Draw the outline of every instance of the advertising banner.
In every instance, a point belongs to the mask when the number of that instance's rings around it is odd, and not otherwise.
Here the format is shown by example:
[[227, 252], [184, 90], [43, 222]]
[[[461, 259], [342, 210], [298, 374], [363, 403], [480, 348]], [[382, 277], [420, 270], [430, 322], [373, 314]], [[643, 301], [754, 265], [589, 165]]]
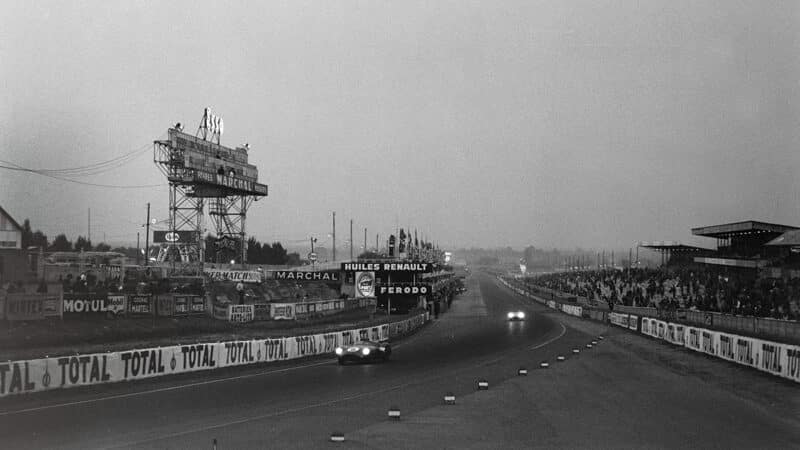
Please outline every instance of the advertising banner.
[[267, 320], [271, 318], [271, 308], [269, 303], [258, 303], [253, 305], [254, 307], [254, 320]]
[[563, 304], [562, 305], [562, 311], [567, 314], [579, 317], [581, 317], [582, 313], [582, 307], [578, 306]]
[[611, 312], [608, 315], [610, 322], [615, 325], [626, 328], [628, 327], [628, 323], [627, 314], [615, 313]]
[[228, 322], [241, 323], [250, 322], [254, 320], [254, 305], [250, 304], [251, 305], [228, 305]]
[[130, 314], [138, 314], [147, 315], [152, 314], [152, 295], [129, 295], [128, 298], [128, 310]]
[[433, 264], [429, 263], [415, 262], [393, 262], [389, 263], [342, 263], [341, 270], [347, 272], [374, 272], [378, 271], [383, 272], [396, 272], [419, 273], [431, 272], [433, 269]]
[[65, 293], [63, 296], [63, 311], [65, 315], [106, 313], [121, 314], [125, 312], [124, 303], [120, 305], [117, 299], [110, 299], [105, 294], [91, 293]]
[[340, 271], [270, 271], [265, 273], [265, 279], [285, 280], [308, 281], [317, 281], [333, 283], [340, 282]]
[[546, 303], [549, 308], [553, 309], [557, 309], [557, 306], [555, 301], [550, 300]]
[[164, 316], [166, 317], [175, 315], [175, 311], [177, 296], [171, 295], [160, 295], [155, 298], [156, 308], [158, 316]]
[[430, 287], [428, 284], [420, 283], [394, 283], [390, 284], [383, 284], [378, 287], [378, 295], [427, 295], [430, 291]]
[[270, 317], [275, 320], [295, 320], [295, 304], [291, 303], [281, 304], [276, 303], [272, 303], [270, 306]]
[[337, 346], [352, 344], [360, 340], [383, 341], [390, 337], [405, 333], [421, 326], [425, 321], [425, 315], [419, 315], [400, 322], [366, 328], [311, 335], [270, 339], [262, 339], [181, 345], [123, 351], [5, 362], [0, 363], [0, 397], [81, 386], [136, 380], [168, 375], [236, 366], [293, 359], [311, 355], [332, 354]]
[[10, 321], [23, 321], [44, 319], [44, 301], [45, 297], [41, 294], [13, 293], [6, 294], [6, 319]]
[[257, 271], [239, 271], [219, 269], [204, 268], [204, 274], [209, 277], [214, 281], [229, 281], [234, 282], [257, 283], [263, 282], [261, 272]]
[[638, 328], [639, 317], [635, 315], [630, 314], [629, 316], [628, 314], [628, 328], [635, 331], [639, 329]]
[[367, 271], [363, 272], [355, 272], [355, 298], [370, 297], [375, 297], [375, 290], [376, 280], [374, 271]]
[[177, 231], [153, 231], [153, 242], [156, 243], [196, 243], [198, 233], [195, 231], [175, 230]]

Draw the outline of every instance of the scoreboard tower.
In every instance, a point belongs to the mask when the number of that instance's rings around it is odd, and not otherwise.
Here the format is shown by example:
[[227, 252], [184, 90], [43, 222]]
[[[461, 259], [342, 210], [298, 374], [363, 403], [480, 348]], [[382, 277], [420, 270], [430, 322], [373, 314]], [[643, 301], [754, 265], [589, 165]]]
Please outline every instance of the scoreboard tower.
[[[232, 148], [221, 146], [220, 139], [224, 129], [223, 121], [206, 108], [196, 134], [192, 135], [184, 132], [180, 124], [168, 129], [167, 139], [154, 141], [154, 162], [166, 176], [169, 184], [169, 231], [165, 235], [165, 242], [155, 244], [159, 247], [157, 261], [171, 263], [171, 273], [176, 274], [201, 274], [206, 252], [214, 252], [216, 262], [227, 262], [246, 263], [246, 215], [251, 203], [268, 194], [268, 185], [258, 183], [258, 168], [248, 162], [249, 145]], [[217, 238], [213, 249], [205, 248], [203, 221], [205, 203]]]

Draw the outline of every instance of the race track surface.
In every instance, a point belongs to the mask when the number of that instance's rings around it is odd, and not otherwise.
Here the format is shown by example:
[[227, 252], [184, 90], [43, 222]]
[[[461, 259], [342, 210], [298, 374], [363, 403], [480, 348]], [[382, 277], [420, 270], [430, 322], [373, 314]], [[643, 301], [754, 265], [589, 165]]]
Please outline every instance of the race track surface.
[[[0, 436], [4, 448], [114, 448], [211, 449], [215, 439], [218, 449], [309, 448], [448, 448], [605, 447], [785, 448], [800, 441], [796, 422], [785, 418], [786, 410], [773, 409], [692, 376], [682, 377], [658, 366], [661, 362], [627, 357], [629, 349], [613, 347], [614, 333], [625, 333], [598, 324], [565, 326], [570, 321], [505, 289], [488, 275], [478, 274], [468, 278], [468, 292], [457, 298], [450, 310], [418, 333], [395, 345], [390, 363], [340, 367], [331, 356], [209, 373], [3, 399], [0, 403]], [[601, 332], [608, 335], [608, 344], [554, 367], [545, 376], [534, 372], [540, 362], [583, 346]], [[505, 313], [519, 308], [529, 313], [526, 322], [507, 323]], [[450, 391], [460, 399], [457, 406], [442, 407], [442, 396]], [[395, 405], [404, 415], [398, 423], [387, 418], [387, 410]], [[342, 432], [348, 439], [343, 443], [328, 442], [331, 432]], [[489, 381], [490, 391], [475, 392], [478, 379]], [[520, 365], [532, 371], [528, 377], [516, 377]], [[642, 430], [656, 435], [647, 439]]]

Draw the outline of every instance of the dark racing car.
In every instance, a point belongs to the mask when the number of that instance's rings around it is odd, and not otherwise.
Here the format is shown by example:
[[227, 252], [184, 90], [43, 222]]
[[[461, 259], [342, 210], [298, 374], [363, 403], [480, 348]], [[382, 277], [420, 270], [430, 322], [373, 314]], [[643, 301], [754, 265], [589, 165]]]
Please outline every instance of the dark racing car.
[[368, 341], [364, 341], [353, 344], [344, 346], [340, 346], [335, 349], [339, 364], [343, 365], [350, 362], [362, 362], [387, 361], [391, 353], [391, 346], [387, 343], [379, 343]]

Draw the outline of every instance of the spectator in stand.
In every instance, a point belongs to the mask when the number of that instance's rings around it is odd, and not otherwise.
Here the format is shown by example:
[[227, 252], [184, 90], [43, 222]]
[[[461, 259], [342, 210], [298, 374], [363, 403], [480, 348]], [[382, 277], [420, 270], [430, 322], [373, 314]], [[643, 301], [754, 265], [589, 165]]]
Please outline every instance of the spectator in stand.
[[727, 269], [705, 266], [693, 266], [663, 269], [635, 269], [623, 271], [611, 270], [584, 272], [563, 272], [538, 276], [529, 280], [528, 284], [587, 298], [591, 301], [602, 301], [612, 305], [616, 303], [631, 306], [652, 306], [664, 311], [674, 311], [681, 308], [793, 320], [800, 320], [800, 279], [766, 278], [756, 278], [753, 274], [733, 272]]

